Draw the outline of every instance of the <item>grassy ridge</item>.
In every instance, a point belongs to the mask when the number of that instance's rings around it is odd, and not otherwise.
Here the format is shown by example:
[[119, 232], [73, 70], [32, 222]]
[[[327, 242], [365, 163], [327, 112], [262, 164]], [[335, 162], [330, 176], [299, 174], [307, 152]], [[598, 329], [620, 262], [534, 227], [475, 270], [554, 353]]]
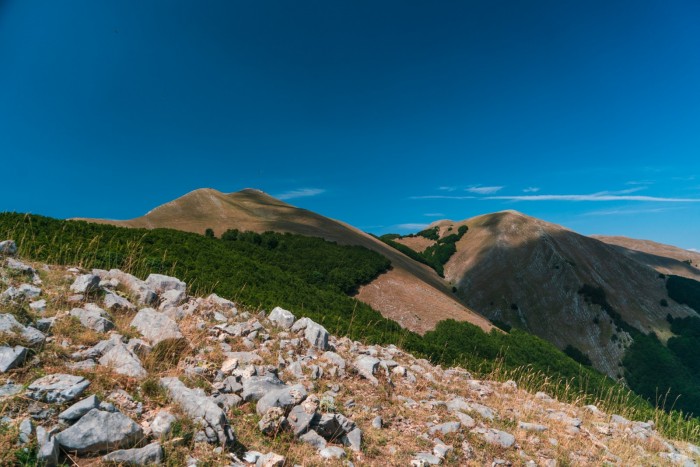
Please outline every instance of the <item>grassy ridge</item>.
[[48, 263], [78, 265], [88, 268], [121, 268], [142, 277], [152, 272], [174, 275], [188, 282], [194, 294], [216, 293], [254, 308], [271, 308], [278, 305], [323, 324], [330, 332], [368, 343], [395, 344], [412, 353], [446, 365], [458, 364], [476, 373], [504, 379], [512, 378], [530, 389], [546, 390], [564, 400], [597, 404], [603, 409], [639, 419], [655, 419], [660, 429], [670, 436], [700, 441], [700, 425], [695, 421], [687, 421], [679, 413], [667, 414], [657, 410], [622, 386], [593, 370], [580, 365], [547, 342], [521, 331], [487, 333], [468, 323], [445, 321], [423, 337], [403, 329], [368, 306], [345, 294], [384, 271], [389, 266], [386, 259], [364, 248], [341, 246], [318, 239], [288, 234], [265, 234], [233, 233], [221, 239], [167, 229], [144, 230], [53, 219], [40, 216], [5, 213], [0, 215], [0, 238], [15, 238], [23, 256]]

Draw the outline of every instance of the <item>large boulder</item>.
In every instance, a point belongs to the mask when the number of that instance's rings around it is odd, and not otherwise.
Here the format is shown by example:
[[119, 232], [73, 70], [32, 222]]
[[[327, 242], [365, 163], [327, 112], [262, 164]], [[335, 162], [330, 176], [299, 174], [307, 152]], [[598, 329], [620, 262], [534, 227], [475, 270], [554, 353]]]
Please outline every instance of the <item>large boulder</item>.
[[89, 293], [99, 288], [100, 278], [99, 276], [92, 274], [85, 274], [77, 277], [74, 281], [70, 288], [71, 291], [80, 294], [84, 294]]
[[20, 366], [26, 359], [28, 351], [25, 347], [19, 346], [12, 347], [6, 346], [2, 346], [0, 349], [0, 373], [4, 373], [13, 368]]
[[160, 294], [170, 290], [175, 290], [183, 292], [186, 292], [186, 284], [178, 279], [177, 278], [159, 274], [150, 274], [145, 281], [148, 286], [157, 293]]
[[115, 327], [111, 320], [111, 318], [105, 311], [94, 305], [93, 305], [86, 309], [80, 308], [73, 308], [70, 313], [71, 316], [78, 318], [81, 324], [86, 327], [97, 332], [107, 332]]
[[118, 450], [105, 455], [101, 459], [107, 463], [117, 464], [121, 466], [136, 466], [157, 465], [163, 463], [163, 451], [162, 446], [157, 441], [144, 447], [122, 450]]
[[145, 308], [140, 310], [131, 322], [131, 326], [135, 327], [142, 335], [146, 339], [154, 345], [161, 341], [168, 339], [181, 339], [183, 336], [176, 322], [166, 315], [151, 308]]
[[295, 321], [295, 316], [291, 312], [280, 307], [275, 307], [271, 312], [268, 317], [269, 320], [279, 326], [286, 329], [290, 329]]
[[70, 401], [80, 396], [91, 382], [84, 377], [66, 374], [51, 374], [38, 379], [31, 383], [27, 388], [27, 396], [33, 399], [50, 403], [61, 403]]
[[160, 379], [161, 385], [164, 386], [170, 396], [175, 403], [179, 404], [184, 413], [197, 422], [203, 427], [206, 438], [209, 442], [216, 443], [229, 448], [233, 446], [235, 442], [235, 436], [233, 430], [230, 426], [223, 410], [210, 398], [203, 394], [203, 392], [191, 389], [184, 385], [178, 378], [172, 377], [165, 377]]
[[128, 417], [120, 412], [108, 412], [93, 408], [73, 425], [56, 435], [57, 441], [65, 451], [81, 454], [101, 452], [132, 447], [142, 440], [143, 434], [141, 427]]

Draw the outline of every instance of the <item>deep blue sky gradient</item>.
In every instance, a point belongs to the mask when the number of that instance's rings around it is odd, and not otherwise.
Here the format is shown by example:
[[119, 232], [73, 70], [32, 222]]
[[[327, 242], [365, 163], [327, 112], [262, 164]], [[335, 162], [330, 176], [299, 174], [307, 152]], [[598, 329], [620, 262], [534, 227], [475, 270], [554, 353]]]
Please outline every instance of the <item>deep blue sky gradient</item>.
[[515, 209], [587, 233], [618, 234], [661, 241], [687, 248], [700, 248], [700, 135], [700, 4], [696, 1], [382, 1], [70, 1], [0, 0], [0, 210], [31, 212], [58, 217], [132, 218], [193, 189], [208, 186], [226, 192], [254, 186], [298, 205], [376, 233], [411, 231], [438, 218], [461, 219], [501, 209]]

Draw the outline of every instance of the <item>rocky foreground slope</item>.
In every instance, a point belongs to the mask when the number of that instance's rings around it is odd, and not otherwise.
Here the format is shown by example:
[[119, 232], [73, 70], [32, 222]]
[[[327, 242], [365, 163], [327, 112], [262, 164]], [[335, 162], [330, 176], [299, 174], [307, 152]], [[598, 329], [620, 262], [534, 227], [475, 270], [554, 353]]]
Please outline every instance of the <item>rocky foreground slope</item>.
[[143, 280], [121, 271], [92, 270], [29, 263], [13, 256], [17, 249], [11, 241], [0, 244], [0, 424], [0, 464], [83, 465], [333, 465], [693, 465], [700, 457], [700, 447], [662, 438], [650, 422], [633, 422], [590, 406], [582, 407], [558, 402], [544, 393], [530, 394], [511, 381], [477, 380], [461, 368], [440, 368], [393, 347], [370, 346], [329, 335], [322, 325], [283, 309], [250, 310], [218, 296], [188, 297], [186, 284], [173, 277], [152, 274]]

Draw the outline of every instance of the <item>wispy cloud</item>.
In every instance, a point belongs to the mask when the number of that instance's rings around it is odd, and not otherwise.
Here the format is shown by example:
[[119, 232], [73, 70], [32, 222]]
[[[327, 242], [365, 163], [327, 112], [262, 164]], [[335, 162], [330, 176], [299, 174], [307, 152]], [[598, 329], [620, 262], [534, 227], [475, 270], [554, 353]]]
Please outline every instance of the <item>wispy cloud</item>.
[[465, 191], [473, 193], [482, 195], [495, 193], [503, 189], [503, 186], [480, 186], [472, 186], [465, 189]]
[[533, 195], [511, 196], [491, 196], [483, 199], [498, 200], [523, 201], [617, 201], [663, 202], [689, 203], [700, 202], [700, 198], [675, 198], [647, 196], [631, 195], [607, 194], [607, 192], [600, 192], [602, 193], [586, 194], [556, 195]]
[[421, 230], [427, 227], [430, 224], [424, 223], [403, 223], [405, 224], [400, 224], [396, 225], [397, 230], [398, 229], [405, 230]]
[[326, 192], [326, 189], [312, 188], [303, 188], [289, 191], [274, 196], [281, 200], [287, 200], [296, 198], [309, 197], [317, 196]]
[[659, 208], [637, 209], [633, 208], [629, 209], [619, 209], [599, 210], [588, 212], [581, 214], [584, 216], [611, 216], [628, 215], [651, 214], [665, 212], [679, 209], [680, 208], [664, 207], [657, 207]]
[[693, 248], [689, 248], [688, 251], [699, 253], [700, 253], [700, 249]]
[[654, 181], [650, 180], [632, 180], [634, 181], [630, 181], [626, 182], [626, 185], [651, 185], [655, 183]]
[[429, 217], [444, 217], [444, 214], [442, 213], [425, 213], [424, 216]]
[[540, 191], [540, 188], [538, 187], [528, 187], [522, 190], [525, 193], [535, 193]]
[[469, 196], [437, 195], [426, 195], [422, 196], [412, 196], [408, 198], [413, 200], [424, 199], [448, 199], [455, 200], [474, 199], [477, 197], [473, 196]]
[[441, 191], [446, 191], [450, 192], [458, 190], [457, 189], [457, 187], [451, 186], [441, 186], [437, 189]]

